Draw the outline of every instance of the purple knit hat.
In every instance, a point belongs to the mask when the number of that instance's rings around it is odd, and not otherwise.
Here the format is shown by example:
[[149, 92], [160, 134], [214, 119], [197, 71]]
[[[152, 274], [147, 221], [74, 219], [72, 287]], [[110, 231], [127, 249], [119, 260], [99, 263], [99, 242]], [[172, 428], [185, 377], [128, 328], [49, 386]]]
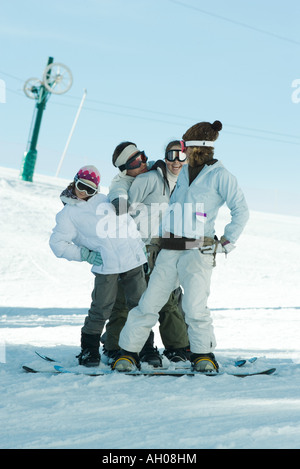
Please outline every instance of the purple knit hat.
[[90, 185], [91, 187], [98, 188], [98, 187], [100, 183], [100, 174], [96, 167], [92, 165], [88, 165], [83, 167], [77, 172], [77, 173], [74, 179], [75, 181], [80, 180], [84, 183]]

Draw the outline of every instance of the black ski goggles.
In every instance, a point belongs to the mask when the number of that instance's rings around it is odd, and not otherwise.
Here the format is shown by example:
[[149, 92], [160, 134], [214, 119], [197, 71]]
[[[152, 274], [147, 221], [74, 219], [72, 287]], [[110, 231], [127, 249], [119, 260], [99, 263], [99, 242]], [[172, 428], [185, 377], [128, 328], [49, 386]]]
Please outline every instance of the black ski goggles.
[[84, 183], [78, 179], [75, 183], [75, 187], [81, 192], [85, 192], [88, 196], [94, 195], [97, 191], [97, 188], [94, 188], [89, 185]]
[[166, 160], [170, 162], [174, 162], [176, 159], [180, 162], [182, 162], [186, 161], [186, 154], [179, 150], [171, 150], [167, 151], [165, 156]]
[[130, 170], [139, 168], [142, 164], [147, 162], [148, 158], [145, 154], [144, 151], [140, 151], [128, 159], [126, 163], [120, 166], [119, 165], [119, 170], [122, 171], [126, 170]]

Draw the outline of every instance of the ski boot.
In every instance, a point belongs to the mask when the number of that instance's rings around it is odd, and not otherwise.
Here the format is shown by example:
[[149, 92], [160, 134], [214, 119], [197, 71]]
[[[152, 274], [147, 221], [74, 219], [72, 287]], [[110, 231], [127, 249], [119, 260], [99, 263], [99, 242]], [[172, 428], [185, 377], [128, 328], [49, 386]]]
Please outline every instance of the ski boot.
[[147, 363], [152, 366], [155, 367], [162, 367], [162, 359], [157, 348], [158, 347], [154, 347], [154, 335], [153, 331], [151, 331], [149, 336], [139, 355], [140, 361], [143, 362]]
[[174, 363], [181, 362], [185, 362], [189, 360], [189, 355], [190, 355], [187, 349], [188, 348], [179, 348], [177, 349], [168, 349], [164, 350], [163, 354], [167, 357], [170, 362], [176, 362]]
[[117, 358], [116, 359], [111, 365], [112, 370], [115, 370], [121, 372], [126, 372], [135, 371], [140, 369], [140, 363], [138, 354], [133, 352], [129, 352], [121, 349]]
[[141, 362], [145, 362], [154, 367], [162, 367], [162, 359], [157, 348], [158, 347], [149, 346], [148, 347], [144, 347], [140, 353], [140, 358]]
[[206, 354], [192, 354], [191, 357], [192, 366], [192, 370], [198, 372], [203, 372], [207, 373], [212, 372], [218, 372], [219, 368], [219, 366], [217, 362], [213, 353], [210, 353]]
[[102, 348], [103, 353], [102, 358], [103, 363], [107, 364], [109, 365], [113, 363], [118, 356], [119, 354], [120, 349], [112, 350], [107, 350], [105, 347], [105, 345], [103, 345], [103, 350]]
[[82, 333], [81, 338], [81, 353], [77, 356], [79, 364], [88, 367], [94, 367], [99, 366], [100, 362], [100, 355], [99, 351], [100, 339], [100, 335], [97, 334], [93, 335]]

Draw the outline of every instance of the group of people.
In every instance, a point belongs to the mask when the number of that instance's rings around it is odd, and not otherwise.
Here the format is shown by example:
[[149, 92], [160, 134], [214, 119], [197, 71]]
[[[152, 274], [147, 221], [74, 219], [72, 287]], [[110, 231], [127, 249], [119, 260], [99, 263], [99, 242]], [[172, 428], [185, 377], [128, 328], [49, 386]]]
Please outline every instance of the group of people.
[[[122, 142], [115, 149], [112, 159], [113, 165], [120, 170], [109, 186], [108, 196], [99, 193], [100, 175], [95, 166], [85, 166], [78, 171], [72, 183], [62, 192], [61, 197], [64, 207], [56, 216], [56, 224], [50, 238], [50, 246], [55, 255], [69, 260], [90, 262], [95, 277], [90, 308], [81, 331], [81, 351], [78, 357], [79, 364], [90, 367], [99, 365], [101, 357], [99, 352], [101, 341], [103, 345], [102, 360], [111, 365], [112, 369], [122, 372], [140, 369], [142, 361], [158, 368], [162, 366], [162, 356], [155, 346], [153, 328], [159, 320], [159, 330], [164, 348], [164, 355], [171, 361], [191, 361], [192, 370], [201, 372], [218, 371], [218, 364], [214, 354], [216, 344], [210, 311], [207, 305], [212, 271], [218, 253], [228, 253], [232, 250], [248, 219], [249, 213], [245, 199], [236, 179], [214, 156], [214, 144], [222, 127], [221, 121], [201, 122], [188, 129], [180, 140], [172, 141], [167, 145], [163, 160], [149, 162], [147, 156], [132, 142]], [[214, 225], [219, 209], [225, 202], [231, 213], [231, 221], [225, 228], [220, 240], [215, 235]]]

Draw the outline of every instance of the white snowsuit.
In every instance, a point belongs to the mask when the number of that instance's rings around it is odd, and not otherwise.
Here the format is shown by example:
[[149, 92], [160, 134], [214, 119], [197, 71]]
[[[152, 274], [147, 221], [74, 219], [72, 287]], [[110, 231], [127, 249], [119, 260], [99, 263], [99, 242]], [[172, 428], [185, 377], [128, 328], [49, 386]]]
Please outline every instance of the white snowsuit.
[[81, 261], [81, 247], [86, 247], [91, 250], [100, 252], [104, 263], [100, 266], [92, 266], [92, 272], [102, 274], [109, 274], [122, 273], [142, 265], [147, 261], [143, 250], [144, 246], [135, 223], [129, 215], [125, 214], [119, 217], [116, 217], [115, 211], [105, 195], [101, 194], [97, 194], [86, 201], [81, 201], [73, 205], [68, 204], [56, 215], [56, 225], [50, 238], [50, 246], [52, 250], [57, 257], [62, 257], [68, 260]]
[[[163, 215], [167, 209], [170, 199], [170, 190], [167, 177], [164, 177], [162, 168], [158, 166], [155, 170], [149, 171], [136, 177], [132, 183], [128, 192], [130, 208], [129, 212], [134, 219], [138, 226], [139, 231], [146, 245], [150, 244], [151, 238], [158, 236], [159, 228]], [[159, 162], [165, 165], [162, 161]]]
[[[191, 352], [199, 354], [212, 352], [215, 348], [216, 344], [210, 311], [206, 304], [210, 291], [210, 283], [213, 265], [213, 254], [204, 254], [198, 249], [176, 250], [162, 249], [158, 257], [147, 288], [136, 307], [129, 312], [127, 321], [120, 335], [119, 346], [125, 350], [132, 352], [139, 352], [149, 332], [157, 321], [157, 314], [172, 290], [180, 284], [184, 291], [183, 304], [190, 342]], [[231, 222], [225, 228], [224, 235], [232, 244], [238, 239], [248, 219], [249, 214], [246, 202], [242, 192], [238, 185], [235, 177], [227, 171], [222, 163], [218, 162], [212, 165], [206, 165], [190, 186], [189, 179], [188, 166], [183, 168], [178, 178], [176, 188], [171, 198], [169, 210], [170, 214], [176, 207], [177, 217], [166, 216], [164, 222], [162, 233], [170, 232], [180, 237], [200, 239], [204, 236], [214, 238], [214, 225], [218, 210], [225, 202], [231, 212]]]
[[137, 230], [136, 224], [129, 215], [116, 216], [115, 210], [104, 195], [98, 194], [85, 201], [69, 198], [63, 200], [67, 205], [56, 215], [56, 225], [50, 238], [50, 246], [56, 257], [62, 257], [68, 260], [81, 261], [81, 247], [86, 247], [90, 250], [100, 252], [103, 262], [101, 266], [93, 265], [92, 271], [95, 275], [94, 288], [92, 295], [92, 302], [82, 330], [84, 334], [100, 336], [106, 322], [109, 318], [116, 300], [119, 282], [125, 290], [126, 301], [129, 307], [135, 307], [146, 288], [146, 283], [143, 268], [146, 258], [144, 252], [144, 245]]

